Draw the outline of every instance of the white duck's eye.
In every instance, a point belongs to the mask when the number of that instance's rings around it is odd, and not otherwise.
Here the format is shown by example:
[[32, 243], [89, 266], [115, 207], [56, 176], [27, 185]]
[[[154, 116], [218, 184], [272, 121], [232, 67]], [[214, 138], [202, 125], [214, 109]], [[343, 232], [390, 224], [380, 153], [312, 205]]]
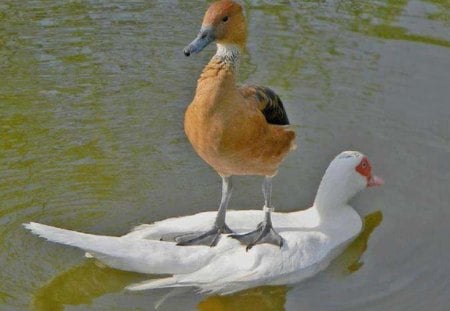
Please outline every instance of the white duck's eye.
[[363, 162], [362, 165], [363, 168], [367, 168], [367, 162]]
[[225, 22], [226, 22], [230, 19], [228, 18], [230, 17], [227, 16], [223, 17], [222, 21]]

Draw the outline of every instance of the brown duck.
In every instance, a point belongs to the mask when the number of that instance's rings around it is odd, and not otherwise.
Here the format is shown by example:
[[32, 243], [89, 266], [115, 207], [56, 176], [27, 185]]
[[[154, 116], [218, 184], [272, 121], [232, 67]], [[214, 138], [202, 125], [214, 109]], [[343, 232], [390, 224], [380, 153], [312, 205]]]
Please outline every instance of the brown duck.
[[227, 206], [231, 196], [232, 186], [231, 175], [258, 175], [265, 176], [263, 186], [265, 218], [256, 230], [245, 234], [231, 234], [230, 236], [241, 241], [249, 250], [254, 244], [269, 243], [282, 246], [282, 238], [273, 230], [271, 220], [271, 180], [277, 173], [278, 167], [289, 151], [295, 149], [295, 132], [286, 126], [289, 122], [286, 112], [280, 99], [270, 88], [252, 85], [239, 87], [235, 84], [241, 51], [245, 48], [247, 33], [245, 20], [241, 5], [229, 0], [222, 0], [212, 4], [205, 14], [200, 32], [194, 41], [183, 50], [186, 56], [199, 52], [211, 42], [217, 42], [217, 52], [204, 69], [198, 81], [195, 97], [187, 109], [184, 124], [186, 135], [196, 151], [222, 178], [222, 197], [217, 216], [212, 228], [203, 233], [181, 235], [176, 238], [178, 245], [216, 245], [222, 233], [234, 233], [226, 224], [225, 219]]

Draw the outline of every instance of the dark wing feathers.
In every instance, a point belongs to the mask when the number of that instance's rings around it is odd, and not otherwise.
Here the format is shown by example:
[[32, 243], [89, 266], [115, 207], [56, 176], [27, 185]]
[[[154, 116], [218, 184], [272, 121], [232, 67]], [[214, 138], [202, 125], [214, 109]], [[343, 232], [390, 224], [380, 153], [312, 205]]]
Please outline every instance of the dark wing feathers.
[[278, 95], [272, 90], [270, 88], [254, 85], [246, 85], [240, 88], [241, 93], [245, 99], [258, 107], [264, 115], [268, 123], [272, 124], [281, 125], [288, 125], [289, 123], [288, 117], [282, 102]]

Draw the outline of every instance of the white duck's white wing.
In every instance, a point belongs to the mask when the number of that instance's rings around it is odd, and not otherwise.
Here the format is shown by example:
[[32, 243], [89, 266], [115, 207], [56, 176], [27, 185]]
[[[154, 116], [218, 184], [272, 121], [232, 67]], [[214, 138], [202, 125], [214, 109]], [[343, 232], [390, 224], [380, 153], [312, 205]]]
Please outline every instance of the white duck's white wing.
[[[227, 284], [224, 280], [219, 279], [225, 275], [224, 269], [227, 269], [227, 266], [221, 267], [216, 265], [214, 261], [198, 271], [199, 273], [176, 274], [171, 277], [159, 279], [154, 279], [131, 285], [126, 289], [135, 291], [171, 287], [183, 287], [190, 286], [197, 287], [203, 290], [212, 292], [214, 287], [215, 289], [218, 283], [220, 288]], [[241, 273], [248, 274], [250, 269], [245, 270], [246, 263], [255, 259], [254, 255], [240, 258], [240, 262], [236, 262], [231, 266], [235, 269], [239, 265], [242, 269]], [[228, 252], [226, 253], [222, 253], [221, 257], [217, 257], [215, 258], [231, 257]], [[230, 271], [231, 275], [236, 271]]]
[[144, 239], [156, 239], [158, 240], [169, 234], [182, 234], [184, 233], [206, 231], [212, 226], [217, 212], [202, 212], [194, 215], [170, 218], [150, 224], [144, 224], [136, 227], [129, 233], [123, 237], [130, 237]]
[[[244, 246], [237, 244], [231, 247], [235, 240], [220, 242], [230, 244], [227, 251], [211, 259], [208, 265], [194, 272], [186, 274], [178, 274], [168, 278], [156, 280], [151, 280], [129, 286], [129, 290], [144, 290], [165, 287], [172, 287], [193, 286], [201, 288], [203, 291], [226, 294], [261, 285], [283, 283], [280, 279], [291, 280], [286, 283], [293, 283], [292, 274], [307, 268], [322, 260], [330, 250], [329, 245], [329, 238], [325, 235], [318, 232], [287, 232], [282, 235], [287, 243], [280, 249], [275, 246], [266, 244], [258, 245], [247, 252]], [[296, 275], [296, 279], [301, 280], [303, 276], [308, 277], [316, 271], [305, 272], [305, 274]]]
[[201, 268], [213, 258], [218, 251], [213, 248], [202, 246], [178, 247], [173, 243], [159, 241], [118, 237], [102, 236], [82, 233], [74, 231], [62, 229], [36, 223], [29, 223], [24, 226], [35, 234], [53, 242], [73, 246], [84, 250], [88, 252], [94, 257], [111, 267], [123, 270], [151, 274], [168, 274], [187, 273], [192, 272]]
[[[284, 239], [285, 243], [281, 249], [268, 244], [257, 245], [248, 252], [254, 252], [254, 265], [249, 269], [233, 269], [229, 266], [225, 269], [232, 272], [215, 281], [202, 286], [203, 290], [227, 294], [251, 287], [264, 285], [287, 284], [297, 282], [304, 278], [309, 277], [308, 268], [318, 262], [322, 262], [326, 255], [330, 250], [330, 238], [326, 235], [320, 232], [297, 231], [299, 232], [280, 232]], [[197, 276], [204, 271], [202, 269], [191, 274]], [[236, 253], [237, 257], [237, 261], [245, 255]], [[226, 264], [217, 262], [216, 264], [222, 266]]]
[[[213, 211], [214, 212], [204, 212], [188, 216], [171, 218], [150, 224], [141, 225], [136, 227], [129, 233], [125, 236], [131, 237], [149, 239], [158, 239], [167, 237], [169, 239], [174, 236], [186, 233], [207, 231], [213, 225], [217, 212]], [[262, 219], [263, 215], [262, 211], [251, 210], [247, 211], [228, 211], [226, 220], [229, 226], [234, 230], [240, 231], [253, 229]]]
[[169, 278], [145, 281], [141, 283], [129, 286], [128, 290], [143, 290], [167, 287], [175, 287], [194, 286], [202, 288], [207, 285], [222, 281], [230, 277], [234, 279], [241, 275], [246, 275], [257, 267], [261, 260], [261, 251], [256, 250], [259, 248], [265, 248], [269, 245], [259, 245], [247, 253], [245, 247], [236, 240], [224, 237], [215, 248], [220, 250], [206, 265], [197, 271], [191, 273], [181, 274], [176, 274]]
[[[217, 212], [204, 212], [188, 216], [171, 218], [153, 223], [141, 225], [136, 227], [129, 233], [125, 236], [144, 239], [158, 239], [167, 237], [169, 238], [180, 234], [192, 232], [200, 232], [208, 230], [213, 225]], [[237, 232], [243, 232], [253, 230], [263, 219], [264, 213], [260, 210], [248, 210], [238, 211], [228, 210], [226, 217], [226, 221], [230, 228]], [[298, 213], [273, 213], [272, 218], [273, 223], [276, 228], [289, 227], [295, 228], [302, 227], [313, 227], [317, 226], [317, 217], [309, 212], [300, 212], [302, 215]], [[293, 217], [294, 214], [298, 215]]]

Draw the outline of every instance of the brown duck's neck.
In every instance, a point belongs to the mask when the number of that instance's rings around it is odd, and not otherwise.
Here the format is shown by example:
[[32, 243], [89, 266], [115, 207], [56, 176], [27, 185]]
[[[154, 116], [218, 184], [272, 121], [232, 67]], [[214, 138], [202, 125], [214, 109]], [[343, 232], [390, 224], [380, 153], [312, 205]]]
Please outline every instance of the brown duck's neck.
[[235, 92], [237, 88], [236, 85], [236, 77], [239, 65], [240, 54], [240, 50], [239, 46], [233, 45], [226, 45], [218, 44], [216, 53], [205, 67], [198, 81], [197, 90], [197, 94], [203, 94], [207, 93], [212, 96], [215, 94], [220, 95], [218, 94], [225, 95], [221, 92]]
[[221, 62], [230, 67], [234, 70], [237, 71], [239, 66], [240, 60], [241, 49], [238, 45], [217, 44], [217, 50], [215, 55], [213, 56], [212, 61], [217, 61]]

